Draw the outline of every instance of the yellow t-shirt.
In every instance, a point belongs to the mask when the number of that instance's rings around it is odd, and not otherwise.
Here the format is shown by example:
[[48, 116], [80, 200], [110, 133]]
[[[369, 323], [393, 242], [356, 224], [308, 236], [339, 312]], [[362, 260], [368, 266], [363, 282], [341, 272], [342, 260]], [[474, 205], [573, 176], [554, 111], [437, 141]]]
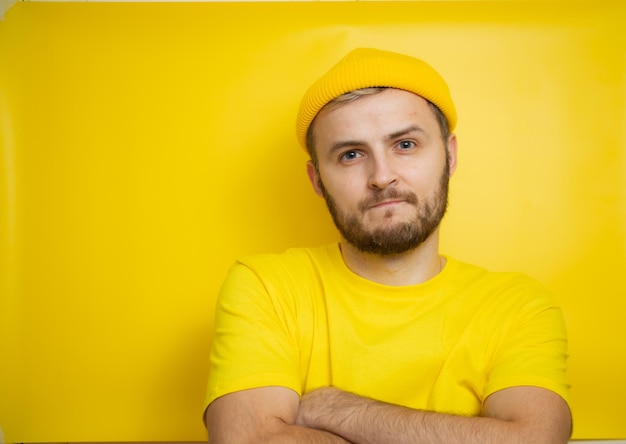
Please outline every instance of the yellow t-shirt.
[[222, 395], [245, 389], [267, 386], [283, 386], [302, 394], [319, 387], [332, 386], [364, 396], [417, 409], [474, 416], [480, 415], [483, 402], [490, 394], [508, 387], [526, 385], [547, 388], [569, 401], [566, 378], [567, 340], [562, 314], [550, 295], [535, 281], [521, 274], [491, 272], [450, 258], [440, 274], [424, 284], [396, 287], [371, 282], [351, 272], [344, 263], [337, 244], [317, 248], [293, 249], [279, 255], [258, 255], [239, 261], [230, 270], [218, 298], [210, 371], [205, 407]]

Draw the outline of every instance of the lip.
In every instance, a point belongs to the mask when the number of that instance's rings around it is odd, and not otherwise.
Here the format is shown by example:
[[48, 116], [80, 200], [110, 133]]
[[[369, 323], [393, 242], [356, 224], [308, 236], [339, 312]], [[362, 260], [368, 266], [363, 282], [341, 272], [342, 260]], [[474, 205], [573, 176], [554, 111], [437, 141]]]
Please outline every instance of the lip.
[[379, 202], [376, 203], [369, 208], [381, 208], [397, 204], [404, 202], [404, 200], [400, 199], [392, 199], [390, 200], [386, 200]]

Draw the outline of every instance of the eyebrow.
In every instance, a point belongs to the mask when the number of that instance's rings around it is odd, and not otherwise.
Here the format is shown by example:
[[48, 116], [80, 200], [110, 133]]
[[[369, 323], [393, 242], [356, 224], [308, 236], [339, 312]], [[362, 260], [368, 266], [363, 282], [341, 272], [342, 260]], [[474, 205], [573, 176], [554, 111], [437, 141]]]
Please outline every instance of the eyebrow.
[[[417, 125], [412, 125], [402, 129], [394, 132], [386, 136], [384, 139], [388, 141], [416, 132], [424, 134], [425, 133], [424, 129]], [[343, 141], [339, 141], [331, 145], [329, 151], [329, 155], [337, 151], [345, 148], [352, 147], [367, 145], [365, 142], [357, 140], [347, 140]]]
[[420, 133], [425, 134], [425, 133], [424, 129], [417, 125], [412, 125], [402, 130], [397, 131], [387, 136], [387, 140], [391, 140], [416, 132]]

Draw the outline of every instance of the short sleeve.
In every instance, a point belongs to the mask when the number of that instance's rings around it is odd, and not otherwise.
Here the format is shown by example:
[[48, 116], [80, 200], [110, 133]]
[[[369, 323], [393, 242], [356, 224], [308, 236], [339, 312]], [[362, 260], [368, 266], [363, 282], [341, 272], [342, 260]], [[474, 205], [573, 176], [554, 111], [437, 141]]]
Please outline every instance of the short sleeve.
[[532, 298], [517, 309], [513, 316], [514, 320], [510, 322], [506, 333], [489, 369], [485, 392], [485, 398], [496, 391], [515, 386], [535, 386], [550, 390], [561, 396], [569, 405], [569, 385], [566, 378], [566, 371], [568, 354], [566, 329], [561, 310], [554, 302], [551, 296], [544, 291], [535, 291]]
[[299, 378], [297, 342], [291, 335], [283, 312], [278, 312], [266, 288], [256, 274], [249, 268], [241, 263], [237, 263], [230, 270], [223, 284], [217, 299], [215, 319], [215, 333], [211, 353], [211, 364], [205, 403], [205, 407], [219, 397], [229, 393], [247, 389], [268, 386], [282, 386], [290, 388], [299, 393], [301, 383]]

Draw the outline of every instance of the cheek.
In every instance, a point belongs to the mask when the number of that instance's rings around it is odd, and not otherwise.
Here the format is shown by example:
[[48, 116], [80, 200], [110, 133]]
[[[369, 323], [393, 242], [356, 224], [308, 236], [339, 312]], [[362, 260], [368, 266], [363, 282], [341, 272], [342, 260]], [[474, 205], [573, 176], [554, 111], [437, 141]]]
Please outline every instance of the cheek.
[[340, 169], [327, 166], [323, 168], [320, 168], [320, 172], [319, 177], [327, 191], [332, 194], [336, 194], [350, 185], [350, 180], [345, 180], [349, 175], [349, 171], [347, 172]]
[[[336, 180], [323, 179], [323, 186], [327, 194], [330, 195], [340, 208], [354, 205], [351, 201], [356, 201], [360, 195], [355, 185], [356, 181], [346, 180]], [[347, 175], [344, 179], [348, 179]]]
[[406, 169], [404, 174], [402, 176], [404, 183], [414, 187], [417, 191], [421, 190], [423, 191], [431, 189], [434, 187], [438, 186], [442, 176], [446, 171], [447, 165], [444, 157], [434, 159], [430, 162], [422, 162]]

